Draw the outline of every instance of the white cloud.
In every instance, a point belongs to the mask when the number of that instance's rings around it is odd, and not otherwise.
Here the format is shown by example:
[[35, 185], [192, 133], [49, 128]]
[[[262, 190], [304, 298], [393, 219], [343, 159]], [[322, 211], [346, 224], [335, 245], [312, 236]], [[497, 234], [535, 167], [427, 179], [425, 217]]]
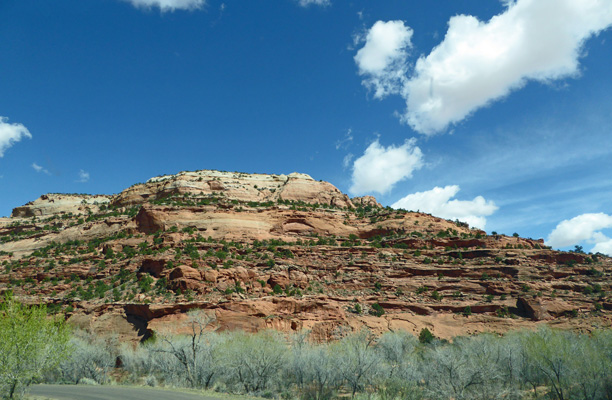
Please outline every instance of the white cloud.
[[159, 7], [161, 11], [173, 11], [179, 9], [186, 10], [190, 10], [202, 8], [206, 4], [206, 0], [123, 0], [129, 2], [136, 7], [146, 8]]
[[[477, 110], [524, 86], [527, 81], [533, 80], [547, 83], [558, 79], [577, 76], [579, 72], [579, 59], [583, 54], [583, 45], [586, 40], [612, 25], [612, 2], [608, 0], [510, 0], [505, 2], [506, 10], [485, 23], [470, 15], [460, 15], [450, 18], [445, 39], [427, 55], [419, 58], [410, 77], [406, 74], [401, 94], [408, 104], [402, 119], [414, 129], [425, 134], [432, 134], [444, 130], [450, 125], [461, 121]], [[356, 58], [359, 69], [371, 79], [383, 82], [388, 79], [395, 82], [402, 80], [396, 76], [399, 71], [391, 67], [386, 71], [364, 69]], [[386, 54], [382, 53], [377, 57], [372, 56], [371, 64], [385, 65]], [[401, 54], [406, 48], [395, 48], [394, 54]], [[388, 94], [384, 90], [376, 93], [383, 95]], [[385, 23], [378, 21], [374, 26]]]
[[597, 243], [591, 250], [591, 252], [596, 253], [598, 252], [610, 256], [612, 256], [612, 239], [608, 238], [606, 239], [608, 240], [604, 240]]
[[7, 122], [8, 118], [0, 116], [0, 157], [4, 157], [4, 152], [14, 144], [24, 138], [31, 138], [32, 136], [28, 130], [24, 125], [17, 123], [11, 124]]
[[338, 140], [335, 145], [337, 151], [338, 150], [342, 148], [347, 148], [352, 142], [354, 138], [352, 134], [352, 129], [349, 128], [342, 139]]
[[[390, 94], [399, 93], [406, 81], [407, 67], [407, 49], [411, 47], [412, 29], [404, 25], [404, 21], [377, 21], [370, 29], [365, 37], [365, 45], [357, 53], [354, 58], [359, 70], [359, 74], [365, 77], [362, 83], [369, 89], [374, 91], [374, 97], [382, 98]], [[358, 42], [364, 40], [357, 37]]]
[[595, 243], [595, 247], [590, 251], [612, 255], [612, 240], [601, 232], [602, 229], [612, 228], [612, 216], [604, 213], [587, 213], [578, 216], [571, 219], [560, 222], [550, 234], [546, 240], [546, 244], [557, 248], [575, 245], [584, 241]]
[[482, 196], [478, 196], [469, 201], [452, 199], [460, 191], [460, 187], [456, 185], [442, 187], [435, 187], [431, 190], [427, 191], [414, 193], [406, 196], [392, 205], [393, 208], [402, 208], [408, 210], [419, 211], [429, 213], [435, 216], [447, 219], [457, 219], [464, 222], [467, 222], [470, 226], [485, 229], [486, 221], [486, 216], [492, 215], [498, 208], [493, 201], [487, 201]]
[[343, 160], [342, 164], [344, 169], [347, 169], [350, 165], [351, 162], [354, 157], [355, 156], [351, 153], [348, 153], [343, 159]]
[[39, 173], [41, 172], [48, 175], [51, 175], [51, 173], [46, 169], [39, 165], [33, 162], [32, 167], [35, 171]]
[[398, 182], [412, 176], [412, 172], [419, 169], [423, 166], [423, 156], [420, 148], [415, 146], [416, 140], [412, 138], [399, 147], [393, 146], [385, 147], [380, 145], [378, 139], [371, 144], [365, 151], [363, 155], [356, 160], [353, 165], [352, 185], [349, 191], [353, 194], [362, 194], [370, 192], [377, 192], [383, 194], [387, 192]]
[[331, 5], [331, 1], [329, 0], [299, 0], [299, 5], [303, 7], [307, 7], [311, 5], [322, 6], [327, 6]]
[[77, 182], [83, 183], [88, 182], [90, 178], [90, 174], [87, 172], [81, 169], [79, 172], [79, 178]]

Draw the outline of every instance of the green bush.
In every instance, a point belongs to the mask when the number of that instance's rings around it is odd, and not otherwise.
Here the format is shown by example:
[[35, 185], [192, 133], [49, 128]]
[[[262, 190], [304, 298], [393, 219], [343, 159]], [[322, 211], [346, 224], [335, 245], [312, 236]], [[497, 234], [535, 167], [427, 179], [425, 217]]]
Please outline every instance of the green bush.
[[435, 337], [428, 328], [424, 328], [420, 331], [419, 338], [419, 342], [425, 344], [427, 344], [432, 343], [435, 338]]
[[418, 287], [416, 291], [416, 294], [421, 294], [425, 292], [429, 291], [429, 287], [425, 286], [420, 286], [422, 287]]
[[385, 312], [383, 308], [380, 304], [376, 303], [373, 303], [370, 310], [370, 314], [375, 316], [380, 317], [385, 314]]
[[69, 333], [62, 316], [48, 317], [46, 306], [28, 306], [18, 303], [10, 293], [5, 296], [4, 301], [0, 306], [0, 396], [10, 399], [20, 397], [28, 386], [36, 379], [41, 378], [43, 373], [53, 368], [69, 355], [69, 349], [68, 345]]

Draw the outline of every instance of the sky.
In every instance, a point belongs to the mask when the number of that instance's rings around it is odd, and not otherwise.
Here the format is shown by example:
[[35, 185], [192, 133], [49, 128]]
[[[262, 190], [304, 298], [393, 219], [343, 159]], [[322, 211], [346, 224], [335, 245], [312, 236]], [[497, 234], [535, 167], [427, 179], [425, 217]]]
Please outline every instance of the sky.
[[47, 193], [115, 193], [157, 175], [204, 169], [279, 174], [301, 172], [331, 183], [351, 196], [374, 195], [381, 204], [464, 221], [487, 231], [542, 239], [555, 248], [612, 253], [612, 3], [608, 0], [442, 0], [430, 1], [300, 0], [251, 1], [209, 0], [0, 0], [0, 215], [9, 216], [12, 209]]

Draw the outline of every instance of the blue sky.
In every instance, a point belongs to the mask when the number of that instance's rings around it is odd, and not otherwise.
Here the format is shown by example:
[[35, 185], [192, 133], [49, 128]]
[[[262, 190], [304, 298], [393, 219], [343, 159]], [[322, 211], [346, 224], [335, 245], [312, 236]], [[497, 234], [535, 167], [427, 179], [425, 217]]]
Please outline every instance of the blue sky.
[[114, 193], [156, 175], [201, 169], [270, 173], [303, 172], [330, 182], [351, 195], [373, 194], [382, 204], [422, 210], [448, 218], [459, 218], [490, 231], [544, 239], [560, 249], [582, 243], [585, 249], [612, 253], [612, 50], [612, 7], [607, 0], [520, 0], [516, 1], [442, 0], [431, 2], [308, 0], [245, 1], [189, 0], [2, 0], [0, 10], [0, 215], [10, 215], [11, 209], [48, 192], [87, 193]]

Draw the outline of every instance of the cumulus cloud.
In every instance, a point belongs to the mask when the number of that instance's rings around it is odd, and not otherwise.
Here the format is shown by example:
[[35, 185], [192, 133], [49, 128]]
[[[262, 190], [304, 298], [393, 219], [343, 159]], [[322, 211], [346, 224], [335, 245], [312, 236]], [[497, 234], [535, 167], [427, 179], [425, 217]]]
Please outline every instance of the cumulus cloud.
[[145, 8], [159, 7], [161, 11], [173, 11], [179, 9], [186, 10], [190, 10], [202, 8], [206, 4], [206, 0], [123, 0], [129, 2], [136, 7]]
[[598, 252], [610, 256], [612, 256], [612, 239], [608, 238], [606, 239], [608, 240], [604, 240], [597, 243], [596, 244], [591, 250], [591, 252], [596, 253]]
[[460, 187], [456, 185], [450, 185], [443, 187], [434, 187], [432, 190], [410, 194], [399, 200], [391, 206], [394, 208], [402, 208], [408, 210], [419, 211], [429, 213], [435, 216], [447, 219], [457, 219], [467, 223], [471, 226], [476, 228], [485, 229], [486, 221], [486, 217], [493, 214], [498, 208], [493, 201], [487, 201], [482, 196], [478, 196], [471, 200], [451, 200], [460, 191]]
[[87, 172], [81, 169], [79, 172], [79, 179], [76, 181], [82, 183], [88, 182], [90, 178], [90, 174]]
[[390, 94], [399, 93], [405, 83], [408, 70], [407, 63], [408, 49], [412, 46], [411, 41], [413, 30], [405, 25], [403, 21], [377, 21], [367, 33], [365, 39], [357, 38], [357, 42], [364, 41], [364, 46], [357, 53], [354, 58], [359, 70], [359, 74], [364, 76], [363, 84], [369, 89], [373, 91], [376, 98], [382, 98]]
[[17, 123], [11, 124], [7, 122], [8, 118], [0, 116], [0, 157], [4, 157], [4, 152], [14, 144], [24, 138], [31, 138], [32, 136], [28, 130], [24, 125]]
[[[409, 75], [405, 75], [401, 92], [406, 101], [406, 109], [401, 119], [422, 134], [431, 134], [445, 130], [450, 125], [460, 122], [475, 111], [507, 95], [513, 90], [521, 88], [529, 80], [546, 82], [579, 75], [579, 61], [585, 40], [612, 26], [612, 3], [608, 0], [507, 0], [505, 11], [485, 22], [468, 15], [453, 16], [448, 23], [448, 29], [444, 39], [429, 55], [420, 57]], [[355, 57], [360, 71], [370, 79], [382, 81], [389, 79], [395, 82], [402, 80], [396, 74], [406, 71], [405, 67], [371, 71], [365, 70]], [[371, 64], [386, 65], [387, 54], [381, 53], [378, 57], [372, 56]], [[410, 46], [407, 41], [402, 48], [395, 48], [393, 54], [401, 54]], [[369, 32], [384, 22], [378, 21]], [[384, 90], [378, 92], [382, 96], [389, 94]], [[365, 51], [368, 42], [360, 51]]]
[[32, 167], [36, 172], [41, 173], [41, 172], [47, 175], [51, 175], [51, 174], [48, 170], [41, 166], [33, 162]]
[[311, 5], [322, 6], [327, 6], [331, 5], [331, 1], [329, 0], [299, 0], [299, 5], [303, 7], [307, 7]]
[[602, 229], [612, 228], [612, 216], [604, 213], [586, 213], [568, 220], [564, 220], [557, 225], [549, 235], [545, 244], [555, 247], [565, 247], [578, 244], [584, 241], [592, 243], [595, 243], [595, 247], [590, 251], [612, 255], [612, 240], [601, 232]]
[[362, 194], [370, 192], [377, 192], [383, 194], [387, 192], [398, 182], [411, 177], [414, 170], [420, 169], [423, 165], [423, 156], [419, 147], [415, 146], [416, 140], [412, 138], [399, 147], [395, 146], [384, 147], [379, 143], [378, 139], [369, 145], [362, 156], [355, 160], [353, 165], [352, 184], [349, 190], [352, 194]]

